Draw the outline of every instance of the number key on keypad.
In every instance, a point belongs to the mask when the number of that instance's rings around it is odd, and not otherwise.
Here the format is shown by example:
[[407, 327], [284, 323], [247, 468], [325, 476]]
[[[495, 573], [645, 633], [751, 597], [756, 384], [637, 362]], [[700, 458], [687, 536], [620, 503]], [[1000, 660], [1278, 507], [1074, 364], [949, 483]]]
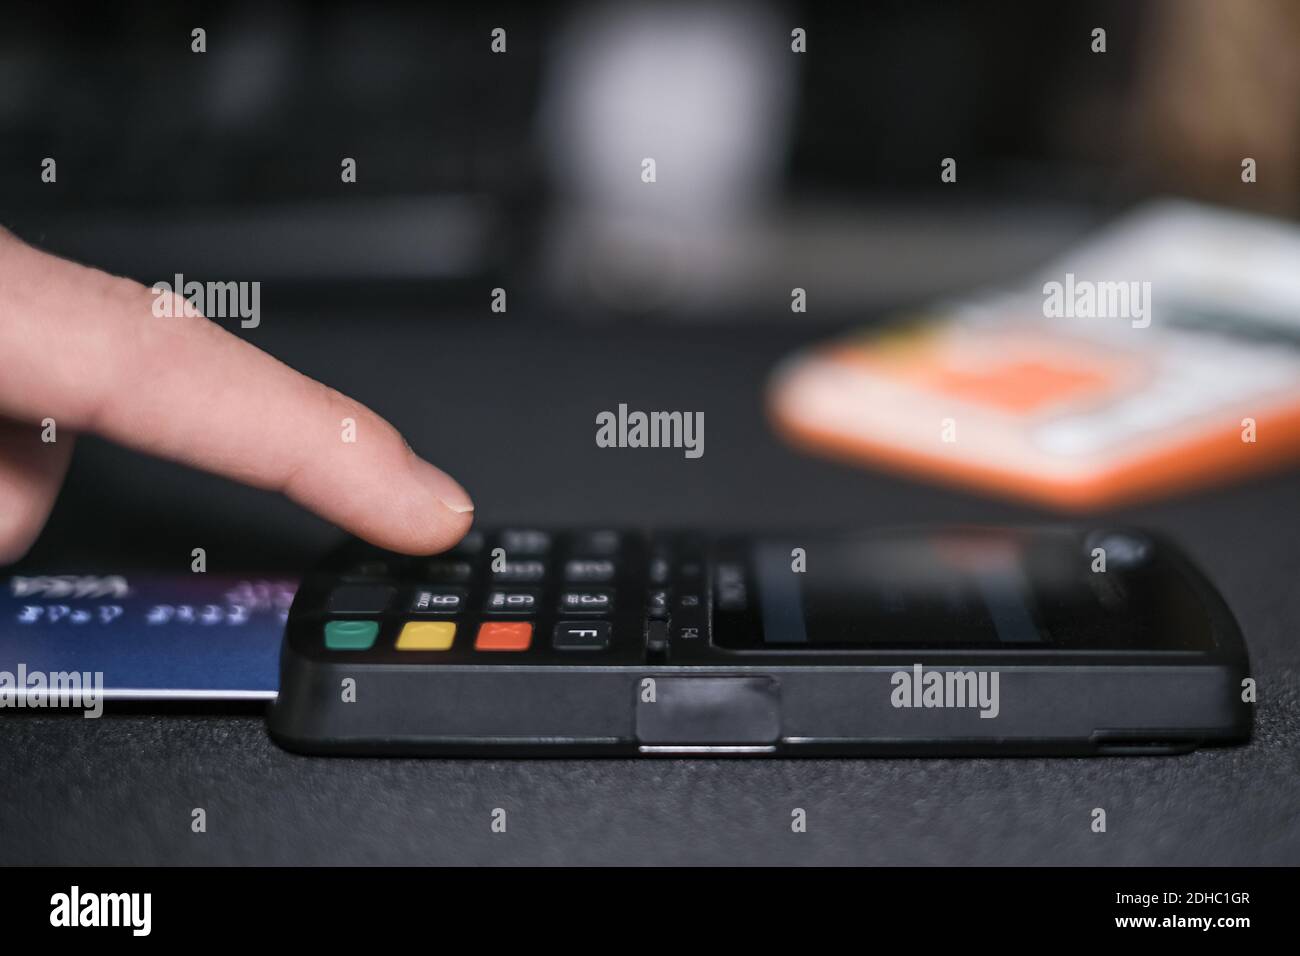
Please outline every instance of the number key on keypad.
[[462, 539], [452, 550], [453, 553], [466, 555], [475, 554], [482, 550], [485, 540], [484, 535], [481, 531], [473, 530], [465, 535]]
[[570, 581], [577, 582], [606, 582], [612, 580], [615, 574], [615, 565], [613, 561], [606, 559], [577, 559], [566, 562], [565, 567], [565, 578]]
[[575, 538], [573, 544], [573, 551], [582, 554], [609, 556], [617, 554], [621, 545], [621, 537], [618, 532], [611, 530], [597, 530], [578, 534]]
[[608, 590], [574, 590], [565, 592], [561, 595], [560, 608], [563, 612], [573, 613], [601, 613], [611, 610], [613, 601], [613, 592]]
[[472, 575], [473, 568], [469, 561], [450, 559], [437, 559], [426, 562], [425, 570], [430, 580], [441, 582], [464, 582], [469, 580]]
[[409, 608], [410, 613], [433, 614], [454, 614], [463, 609], [466, 598], [466, 593], [459, 589], [432, 589], [416, 591]]
[[539, 560], [506, 560], [499, 569], [493, 569], [492, 573], [494, 581], [509, 582], [534, 582], [539, 581], [545, 576], [545, 564]]
[[537, 555], [544, 554], [550, 547], [550, 536], [544, 532], [533, 530], [506, 530], [500, 534], [500, 543], [508, 555]]
[[486, 605], [486, 610], [491, 613], [507, 613], [528, 614], [536, 610], [539, 598], [539, 592], [531, 589], [522, 589], [518, 590], [495, 590], [490, 593]]

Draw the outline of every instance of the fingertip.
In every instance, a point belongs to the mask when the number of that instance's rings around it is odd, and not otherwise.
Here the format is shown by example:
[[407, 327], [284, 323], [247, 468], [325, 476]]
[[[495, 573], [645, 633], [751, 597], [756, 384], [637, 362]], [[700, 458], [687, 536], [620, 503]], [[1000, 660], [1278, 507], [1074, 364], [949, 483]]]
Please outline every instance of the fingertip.
[[[4, 506], [0, 508], [0, 566], [15, 563], [25, 556], [39, 537], [52, 505], [52, 495], [47, 495], [38, 489], [27, 489], [15, 494], [10, 490], [1, 497]], [[5, 484], [0, 479], [0, 487]]]
[[431, 547], [426, 547], [414, 553], [437, 553], [448, 550], [458, 544], [470, 530], [474, 522], [473, 504], [467, 510], [459, 511], [447, 507], [446, 516], [440, 523], [440, 531], [431, 538]]
[[71, 458], [74, 436], [64, 431], [58, 441], [43, 442], [34, 426], [0, 419], [0, 565], [12, 564], [23, 558], [36, 542], [51, 512]]
[[409, 459], [410, 487], [405, 507], [389, 514], [397, 521], [389, 523], [383, 532], [366, 536], [375, 544], [400, 553], [415, 555], [435, 554], [452, 548], [468, 533], [474, 522], [474, 505], [467, 492], [449, 475], [412, 453]]
[[2, 529], [0, 529], [0, 568], [16, 563], [24, 557], [34, 543], [35, 537], [22, 534], [11, 537]]
[[461, 512], [453, 511], [435, 499], [432, 503], [426, 502], [426, 510], [401, 524], [387, 524], [367, 529], [358, 529], [358, 533], [372, 544], [398, 553], [415, 556], [433, 555], [448, 550], [460, 542], [471, 528], [474, 518], [473, 511]]
[[459, 515], [471, 514], [474, 509], [473, 501], [463, 487], [450, 476], [411, 451], [411, 469], [414, 479], [448, 510]]

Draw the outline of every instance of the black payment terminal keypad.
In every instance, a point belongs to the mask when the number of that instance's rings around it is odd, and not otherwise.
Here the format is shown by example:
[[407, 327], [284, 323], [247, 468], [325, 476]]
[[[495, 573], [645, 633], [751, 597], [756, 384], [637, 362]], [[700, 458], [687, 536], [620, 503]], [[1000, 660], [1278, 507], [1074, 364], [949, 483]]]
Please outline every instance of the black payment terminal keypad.
[[406, 557], [353, 542], [336, 552], [303, 583], [291, 612], [290, 641], [295, 652], [314, 659], [360, 660], [397, 665], [479, 665], [497, 662], [511, 666], [579, 660], [618, 664], [667, 662], [673, 646], [707, 645], [710, 598], [709, 564], [703, 540], [688, 533], [652, 535], [605, 529], [560, 532], [511, 528], [471, 532], [453, 551], [429, 557]]
[[[408, 558], [353, 541], [339, 549], [302, 581], [290, 611], [281, 656], [279, 693], [268, 717], [270, 732], [286, 748], [315, 753], [636, 753], [663, 741], [665, 716], [672, 736], [690, 739], [716, 732], [719, 685], [663, 676], [691, 670], [710, 654], [710, 560], [705, 540], [691, 533], [649, 534], [605, 529], [556, 532], [533, 528], [473, 532], [447, 554]], [[722, 688], [722, 697], [741, 696], [751, 709], [757, 699], [759, 734], [768, 737], [775, 703], [770, 686], [745, 678]], [[665, 706], [655, 704], [661, 687]]]

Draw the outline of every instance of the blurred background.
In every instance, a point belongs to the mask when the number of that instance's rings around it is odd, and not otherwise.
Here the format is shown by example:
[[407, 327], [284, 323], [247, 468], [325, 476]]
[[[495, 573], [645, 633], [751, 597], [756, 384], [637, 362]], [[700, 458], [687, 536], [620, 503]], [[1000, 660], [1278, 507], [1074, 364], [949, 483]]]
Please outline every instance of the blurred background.
[[[259, 279], [277, 293], [408, 297], [477, 303], [498, 284], [538, 317], [599, 321], [630, 315], [668, 320], [788, 322], [792, 286], [818, 290], [803, 323], [858, 321], [869, 311], [1021, 275], [1118, 210], [1152, 194], [1177, 194], [1294, 217], [1300, 204], [1300, 4], [1284, 0], [1069, 4], [876, 2], [853, 13], [838, 4], [682, 3], [399, 5], [340, 3], [8, 4], [0, 37], [0, 224], [49, 249], [151, 282], [178, 272], [206, 278]], [[1253, 156], [1265, 174], [1248, 187], [1239, 178], [1241, 156]], [[940, 183], [940, 159], [960, 158], [958, 184]], [[640, 182], [643, 157], [657, 160], [655, 189]], [[57, 183], [41, 182], [42, 158], [57, 159]], [[1091, 52], [1093, 27], [1107, 30], [1105, 54]], [[356, 159], [356, 183], [340, 181], [343, 158]], [[191, 52], [193, 28], [206, 30], [206, 53]], [[505, 28], [505, 54], [491, 51], [491, 30]], [[792, 30], [803, 29], [806, 54], [792, 53]]]
[[[1121, 214], [1153, 197], [1182, 197], [1295, 222], [1300, 198], [1300, 2], [1099, 1], [1068, 4], [877, 2], [859, 9], [812, 3], [363, 4], [359, 3], [8, 4], [0, 37], [0, 225], [47, 249], [150, 284], [174, 278], [261, 282], [261, 325], [218, 320], [275, 356], [373, 406], [473, 492], [483, 520], [782, 526], [1018, 519], [1036, 513], [986, 494], [933, 487], [911, 475], [828, 463], [795, 453], [775, 436], [763, 407], [770, 372], [793, 352], [941, 299], [1020, 281]], [[299, 567], [333, 539], [333, 528], [270, 496], [115, 448], [83, 438], [64, 496], [32, 560], [169, 560], [196, 536], [219, 542], [229, 568], [258, 556]], [[606, 451], [593, 446], [594, 414], [620, 405], [707, 412], [706, 457], [686, 462], [674, 451]], [[1242, 183], [1242, 156], [1258, 161], [1258, 181]], [[943, 158], [958, 159], [957, 182], [940, 181]], [[807, 311], [791, 310], [792, 288], [808, 289]], [[507, 312], [493, 312], [493, 289], [507, 290]], [[56, 181], [43, 181], [44, 159], [57, 161]]]

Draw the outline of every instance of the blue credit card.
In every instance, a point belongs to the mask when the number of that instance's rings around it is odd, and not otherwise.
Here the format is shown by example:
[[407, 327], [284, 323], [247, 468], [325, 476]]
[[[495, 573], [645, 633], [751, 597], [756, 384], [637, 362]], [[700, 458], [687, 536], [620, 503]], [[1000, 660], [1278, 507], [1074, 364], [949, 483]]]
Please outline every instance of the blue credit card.
[[279, 651], [285, 623], [297, 582], [286, 578], [258, 578], [208, 574], [145, 574], [8, 574], [0, 579], [0, 680], [40, 680], [32, 675], [67, 673], [102, 674], [103, 697], [109, 699], [273, 699], [279, 682]]

